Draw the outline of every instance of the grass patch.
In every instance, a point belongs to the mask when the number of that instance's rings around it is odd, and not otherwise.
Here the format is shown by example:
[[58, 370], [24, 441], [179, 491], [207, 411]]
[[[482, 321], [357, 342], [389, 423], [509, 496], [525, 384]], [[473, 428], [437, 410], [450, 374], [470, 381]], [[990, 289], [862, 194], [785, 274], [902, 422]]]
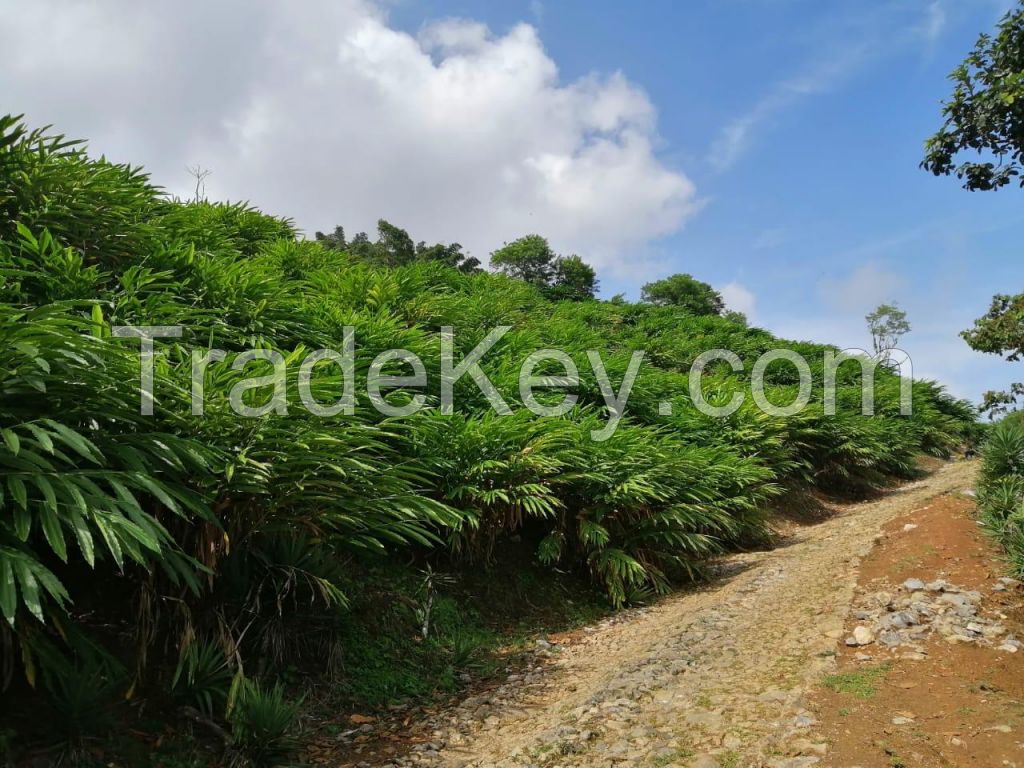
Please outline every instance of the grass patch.
[[825, 687], [837, 693], [848, 694], [864, 699], [872, 698], [877, 692], [876, 684], [886, 675], [890, 668], [890, 664], [884, 664], [879, 666], [867, 668], [854, 672], [843, 673], [826, 676], [822, 682]]
[[506, 667], [519, 650], [532, 649], [538, 634], [569, 630], [593, 621], [609, 612], [610, 606], [602, 594], [582, 578], [569, 574], [557, 574], [538, 566], [527, 545], [518, 550], [512, 545], [502, 553], [502, 559], [487, 571], [451, 571], [438, 578], [429, 604], [430, 620], [427, 638], [421, 632], [428, 596], [418, 575], [402, 563], [379, 563], [360, 572], [361, 588], [348, 590], [357, 596], [349, 613], [342, 619], [338, 637], [343, 656], [342, 673], [334, 688], [334, 704], [362, 708], [375, 708], [398, 702], [427, 701], [439, 695], [451, 694], [465, 686], [467, 679], [489, 678]]
[[665, 768], [666, 766], [678, 764], [679, 762], [692, 758], [694, 754], [693, 751], [686, 749], [675, 749], [675, 750], [654, 756], [650, 761], [650, 765], [656, 768]]
[[709, 695], [705, 693], [700, 693], [695, 700], [695, 705], [703, 709], [713, 709], [713, 702]]

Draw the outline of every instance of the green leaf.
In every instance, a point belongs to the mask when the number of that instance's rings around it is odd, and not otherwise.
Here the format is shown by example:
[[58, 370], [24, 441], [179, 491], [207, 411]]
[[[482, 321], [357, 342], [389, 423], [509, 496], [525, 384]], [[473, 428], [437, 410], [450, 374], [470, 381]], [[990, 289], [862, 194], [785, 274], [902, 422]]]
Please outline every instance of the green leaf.
[[161, 485], [148, 476], [140, 473], [134, 476], [135, 480], [158, 499], [163, 505], [176, 514], [180, 514], [180, 510], [173, 498], [171, 498]]
[[25, 484], [20, 477], [14, 476], [9, 476], [7, 483], [9, 489], [12, 497], [21, 509], [27, 510], [27, 492]]
[[98, 463], [102, 455], [92, 443], [78, 433], [64, 425], [51, 419], [41, 420], [54, 431], [59, 440], [84, 458], [94, 463]]
[[100, 514], [111, 514], [105, 511], [94, 511], [92, 515], [96, 529], [98, 530], [119, 569], [123, 569], [123, 551], [118, 536], [106, 519]]
[[54, 446], [52, 440], [46, 431], [33, 424], [29, 424], [27, 427], [37, 441], [48, 453], [53, 454], [54, 452]]
[[76, 511], [71, 511], [69, 515], [72, 529], [74, 531], [77, 542], [82, 555], [86, 562], [91, 568], [95, 566], [94, 542], [91, 531], [82, 514]]
[[22, 541], [27, 541], [31, 532], [32, 520], [32, 514], [26, 509], [15, 507], [14, 512], [15, 534], [18, 539]]
[[21, 238], [34, 247], [38, 247], [38, 243], [35, 237], [29, 228], [23, 222], [19, 221], [16, 224], [16, 228]]
[[17, 456], [20, 450], [20, 440], [16, 433], [12, 430], [6, 428], [0, 431], [2, 435], [4, 442], [13, 455]]
[[5, 555], [4, 551], [0, 548], [0, 610], [10, 626], [14, 626], [17, 607], [17, 594], [12, 566], [10, 561]]
[[25, 560], [18, 558], [13, 562], [13, 569], [19, 585], [23, 603], [28, 609], [40, 622], [45, 622], [40, 599], [38, 583], [29, 566]]
[[47, 482], [45, 486], [49, 492], [48, 502], [39, 509], [40, 522], [46, 539], [53, 551], [63, 562], [67, 562], [67, 549], [61, 523], [57, 514], [55, 500], [52, 507], [49, 502], [49, 498], [52, 498], [53, 491]]

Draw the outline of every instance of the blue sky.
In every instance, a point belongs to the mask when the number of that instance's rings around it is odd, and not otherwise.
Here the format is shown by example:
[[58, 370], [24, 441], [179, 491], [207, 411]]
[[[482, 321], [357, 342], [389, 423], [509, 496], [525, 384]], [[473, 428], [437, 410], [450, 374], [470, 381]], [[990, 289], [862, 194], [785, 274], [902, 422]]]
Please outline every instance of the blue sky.
[[[965, 192], [954, 179], [938, 179], [918, 169], [924, 139], [939, 126], [940, 102], [949, 92], [947, 74], [961, 61], [981, 30], [989, 30], [1010, 4], [978, 1], [881, 3], [781, 0], [678, 3], [659, 1], [628, 5], [608, 2], [494, 3], [481, 15], [479, 4], [463, 2], [399, 3], [393, 11], [396, 22], [415, 26], [425, 17], [448, 15], [482, 16], [495, 30], [525, 19], [538, 26], [545, 46], [567, 80], [594, 70], [619, 70], [646, 91], [658, 111], [659, 155], [691, 178], [704, 205], [678, 232], [650, 244], [674, 271], [687, 271], [718, 286], [738, 283], [753, 294], [753, 321], [783, 335], [862, 347], [869, 345], [862, 316], [881, 301], [896, 300], [908, 311], [914, 331], [903, 341], [920, 375], [939, 377], [960, 395], [974, 399], [1022, 374], [1015, 365], [971, 351], [956, 335], [986, 309], [992, 294], [1024, 289], [1019, 231], [1024, 218], [1024, 192], [1011, 189], [992, 194]], [[604, 276], [603, 292], [637, 295], [638, 281], [621, 274]]]
[[[918, 169], [924, 139], [940, 125], [940, 100], [949, 93], [948, 73], [1009, 6], [1009, 0], [910, 0], [884, 3], [807, 0], [596, 1], [312, 0], [295, 5], [269, 0], [182, 1], [172, 4], [0, 0], [5, 45], [0, 48], [0, 89], [8, 106], [35, 124], [51, 123], [116, 160], [142, 163], [171, 193], [189, 193], [188, 165], [212, 169], [207, 192], [212, 198], [247, 199], [269, 211], [292, 216], [303, 229], [371, 229], [379, 216], [404, 226], [419, 240], [458, 240], [480, 257], [511, 238], [534, 231], [598, 266], [604, 296], [622, 292], [636, 299], [643, 282], [683, 270], [711, 283], [757, 324], [783, 336], [867, 348], [864, 315], [881, 301], [898, 301], [914, 327], [902, 345], [914, 359], [916, 375], [936, 378], [969, 399], [1023, 377], [1017, 365], [972, 352], [957, 335], [985, 310], [993, 293], [1024, 290], [1024, 261], [1017, 254], [1024, 192], [968, 193], [953, 179], [937, 179]], [[46, 25], [50, 45], [38, 46], [36, 31]]]

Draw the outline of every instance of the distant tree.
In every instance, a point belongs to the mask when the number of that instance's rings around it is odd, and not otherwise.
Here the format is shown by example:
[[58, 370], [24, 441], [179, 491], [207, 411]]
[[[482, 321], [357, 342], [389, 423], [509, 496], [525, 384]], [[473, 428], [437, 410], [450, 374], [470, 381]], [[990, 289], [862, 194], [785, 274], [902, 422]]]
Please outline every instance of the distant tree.
[[364, 261], [372, 263], [381, 263], [380, 250], [375, 243], [371, 240], [366, 232], [358, 232], [347, 244], [344, 249], [350, 254]]
[[322, 232], [318, 231], [315, 232], [315, 240], [320, 243], [326, 248], [333, 250], [346, 250], [347, 245], [343, 226], [336, 226], [331, 234], [326, 235]]
[[749, 322], [746, 314], [738, 311], [728, 310], [722, 313], [722, 317], [725, 319], [743, 326], [749, 326]]
[[525, 236], [505, 245], [492, 253], [490, 261], [492, 267], [505, 274], [538, 287], [552, 300], [582, 301], [594, 298], [599, 284], [595, 270], [577, 255], [557, 256], [543, 236], [533, 234]]
[[900, 338], [911, 330], [906, 313], [898, 307], [895, 303], [879, 305], [874, 311], [865, 316], [872, 339], [874, 353], [877, 359], [884, 362], [889, 360], [892, 350], [896, 348]]
[[539, 235], [534, 234], [525, 236], [503, 246], [491, 254], [490, 262], [492, 267], [505, 274], [542, 288], [548, 287], [553, 280], [555, 255], [546, 239]]
[[459, 269], [464, 272], [473, 272], [480, 271], [480, 262], [477, 258], [469, 256], [462, 251], [462, 246], [458, 243], [428, 245], [422, 241], [416, 245], [416, 259], [420, 261], [438, 261], [450, 267]]
[[376, 244], [380, 259], [386, 266], [400, 266], [412, 262], [416, 256], [416, 249], [413, 241], [406, 230], [400, 228], [381, 218], [378, 222], [378, 239]]
[[555, 300], [583, 301], [594, 298], [599, 284], [594, 268], [587, 264], [578, 255], [572, 255], [565, 257], [555, 258], [552, 283], [547, 292], [548, 296]]
[[[981, 352], [1002, 355], [1010, 362], [1018, 362], [1024, 359], [1024, 293], [1015, 295], [998, 295], [994, 297], [989, 310], [984, 316], [976, 320], [973, 328], [963, 332], [962, 336], [973, 349]], [[982, 410], [994, 415], [1015, 409], [1019, 398], [1024, 397], [1024, 383], [1015, 383], [1005, 392], [991, 391], [985, 393]]]
[[[967, 190], [994, 190], [1009, 184], [1017, 176], [1022, 187], [1024, 182], [1021, 172], [1024, 165], [1024, 2], [1020, 2], [1017, 8], [1006, 14], [998, 25], [994, 36], [982, 34], [966, 60], [949, 75], [954, 84], [953, 97], [942, 107], [946, 122], [926, 143], [926, 155], [921, 165], [936, 175], [957, 175]], [[979, 160], [957, 163], [957, 156], [964, 151], [978, 152]], [[983, 158], [982, 153], [989, 153], [992, 158]]]
[[206, 169], [198, 164], [194, 166], [186, 168], [195, 181], [195, 188], [193, 201], [197, 203], [206, 200], [205, 189], [205, 181], [212, 174], [212, 170]]
[[315, 232], [315, 239], [326, 248], [345, 251], [362, 260], [382, 266], [399, 266], [416, 261], [439, 261], [450, 267], [457, 268], [464, 272], [480, 271], [480, 261], [464, 253], [459, 243], [427, 245], [423, 240], [415, 245], [407, 231], [381, 218], [378, 222], [377, 241], [371, 241], [366, 232], [359, 232], [351, 240], [347, 240], [343, 226], [336, 226], [331, 234]]
[[726, 309], [720, 293], [716, 291], [708, 284], [698, 280], [687, 274], [676, 274], [664, 279], [645, 284], [642, 288], [642, 300], [657, 305], [669, 305], [683, 308], [693, 315], [720, 315]]

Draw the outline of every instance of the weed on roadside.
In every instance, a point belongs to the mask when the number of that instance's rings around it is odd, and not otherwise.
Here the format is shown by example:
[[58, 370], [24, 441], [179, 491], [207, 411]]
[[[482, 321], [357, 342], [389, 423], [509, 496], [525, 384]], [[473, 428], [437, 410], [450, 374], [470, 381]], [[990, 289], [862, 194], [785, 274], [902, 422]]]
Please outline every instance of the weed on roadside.
[[826, 676], [822, 684], [827, 688], [837, 693], [850, 694], [858, 698], [867, 699], [872, 698], [877, 691], [876, 684], [886, 675], [890, 668], [890, 664], [884, 664], [879, 666], [867, 668], [853, 672], [835, 674]]

